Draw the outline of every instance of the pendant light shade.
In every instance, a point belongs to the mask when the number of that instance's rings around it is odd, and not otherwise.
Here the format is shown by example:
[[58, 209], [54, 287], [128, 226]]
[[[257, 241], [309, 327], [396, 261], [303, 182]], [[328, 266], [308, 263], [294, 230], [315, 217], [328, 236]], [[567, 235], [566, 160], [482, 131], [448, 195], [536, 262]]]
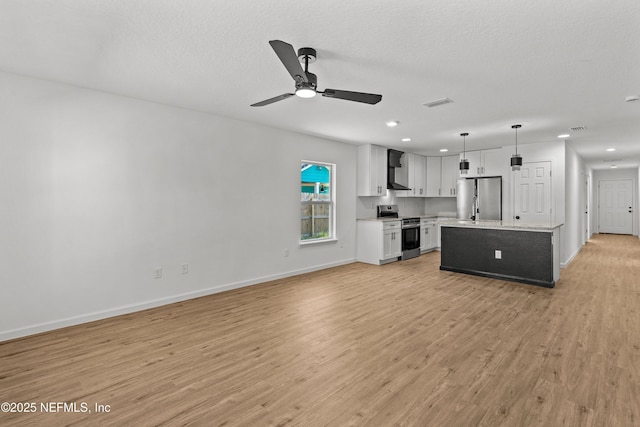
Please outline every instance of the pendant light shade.
[[470, 133], [462, 133], [459, 135], [463, 136], [463, 154], [462, 159], [459, 164], [460, 175], [461, 174], [467, 174], [469, 169], [469, 162], [467, 158], [466, 157], [466, 136], [470, 135], [468, 134]]
[[518, 154], [517, 143], [517, 130], [522, 126], [518, 124], [515, 125], [512, 125], [512, 128], [515, 129], [515, 154], [512, 155], [510, 163], [512, 170], [513, 171], [521, 170], [520, 169], [523, 163], [522, 157]]

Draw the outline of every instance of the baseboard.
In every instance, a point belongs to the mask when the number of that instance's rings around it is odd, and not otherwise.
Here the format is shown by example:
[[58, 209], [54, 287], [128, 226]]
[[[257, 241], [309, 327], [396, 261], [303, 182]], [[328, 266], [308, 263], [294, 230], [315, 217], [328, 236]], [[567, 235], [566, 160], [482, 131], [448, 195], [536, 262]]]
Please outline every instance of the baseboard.
[[569, 258], [566, 262], [561, 262], [560, 264], [560, 268], [564, 268], [568, 267], [568, 266], [579, 253], [582, 249], [583, 245], [581, 245]]
[[356, 258], [325, 264], [251, 279], [200, 290], [147, 301], [106, 310], [51, 321], [0, 332], [0, 342], [76, 325], [126, 314], [205, 296], [276, 280], [356, 262]]

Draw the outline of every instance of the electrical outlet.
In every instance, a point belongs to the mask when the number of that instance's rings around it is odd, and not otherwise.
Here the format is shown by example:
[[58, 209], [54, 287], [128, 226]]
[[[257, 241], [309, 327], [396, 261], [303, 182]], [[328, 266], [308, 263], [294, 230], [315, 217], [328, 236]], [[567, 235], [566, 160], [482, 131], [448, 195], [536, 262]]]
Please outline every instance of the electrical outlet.
[[502, 259], [502, 254], [501, 250], [495, 250], [495, 259]]
[[285, 249], [284, 250], [284, 257], [288, 257], [289, 255], [289, 249], [287, 248]]
[[157, 279], [161, 279], [162, 277], [162, 272], [163, 274], [162, 268], [159, 267], [154, 269], [154, 278]]
[[189, 264], [187, 263], [183, 264], [182, 263], [181, 270], [182, 275], [190, 273], [189, 272]]

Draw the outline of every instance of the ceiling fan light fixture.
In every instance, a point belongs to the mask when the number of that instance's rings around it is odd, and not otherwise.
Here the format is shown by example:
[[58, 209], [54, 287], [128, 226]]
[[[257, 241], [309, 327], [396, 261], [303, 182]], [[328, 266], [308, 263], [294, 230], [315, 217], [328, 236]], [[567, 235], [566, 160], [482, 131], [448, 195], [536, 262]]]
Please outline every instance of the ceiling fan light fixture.
[[312, 88], [306, 87], [302, 87], [297, 89], [295, 93], [298, 97], [305, 98], [311, 98], [316, 96], [316, 91]]

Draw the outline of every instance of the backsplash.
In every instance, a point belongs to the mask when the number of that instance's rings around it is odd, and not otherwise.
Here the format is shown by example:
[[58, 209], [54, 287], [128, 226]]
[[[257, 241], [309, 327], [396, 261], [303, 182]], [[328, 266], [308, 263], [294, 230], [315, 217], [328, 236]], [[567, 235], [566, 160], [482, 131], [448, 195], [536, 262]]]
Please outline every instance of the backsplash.
[[399, 212], [400, 216], [418, 216], [426, 213], [433, 214], [438, 214], [455, 217], [456, 213], [456, 198], [418, 198], [396, 197], [395, 191], [387, 191], [387, 195], [379, 197], [357, 197], [357, 218], [374, 218], [378, 214], [376, 209], [378, 205], [389, 205], [394, 204], [398, 205]]

